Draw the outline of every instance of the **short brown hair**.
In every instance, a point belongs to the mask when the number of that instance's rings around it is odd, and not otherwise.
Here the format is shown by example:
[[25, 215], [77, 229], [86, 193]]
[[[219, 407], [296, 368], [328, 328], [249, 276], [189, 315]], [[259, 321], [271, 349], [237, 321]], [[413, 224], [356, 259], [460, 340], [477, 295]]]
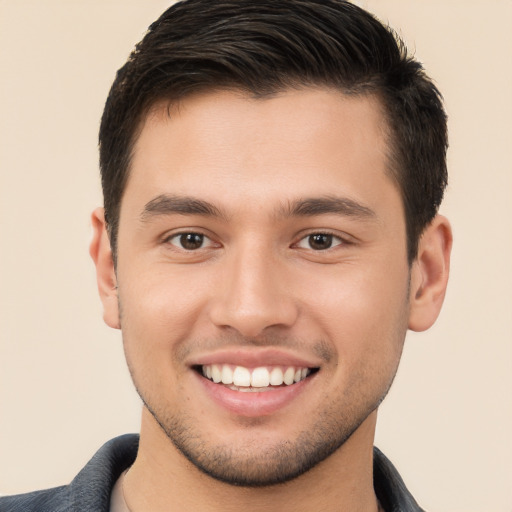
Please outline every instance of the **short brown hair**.
[[437, 213], [447, 182], [446, 156], [447, 144], [446, 118], [440, 93], [424, 72], [421, 64], [408, 55], [405, 46], [395, 33], [367, 12], [345, 0], [185, 0], [172, 6], [154, 23], [118, 72], [107, 99], [100, 127], [100, 163], [106, 220], [115, 259], [120, 204], [129, 173], [131, 153], [142, 121], [149, 108], [158, 100], [177, 101], [194, 92], [227, 88], [237, 88], [259, 97], [287, 89], [321, 85], [336, 88], [348, 95], [374, 94], [382, 101], [389, 128], [389, 169], [401, 193], [405, 213], [409, 263], [415, 259], [420, 235]]

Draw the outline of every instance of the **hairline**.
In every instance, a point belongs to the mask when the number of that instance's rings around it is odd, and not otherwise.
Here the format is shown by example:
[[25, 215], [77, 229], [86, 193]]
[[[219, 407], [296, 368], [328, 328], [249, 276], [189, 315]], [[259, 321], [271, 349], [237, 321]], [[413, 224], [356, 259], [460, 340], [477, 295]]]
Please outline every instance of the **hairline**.
[[[300, 82], [290, 77], [289, 82], [264, 92], [252, 90], [243, 84], [232, 83], [198, 86], [194, 89], [185, 93], [173, 95], [171, 91], [149, 98], [141, 106], [138, 119], [129, 141], [125, 170], [123, 174], [123, 188], [114, 214], [115, 219], [113, 223], [107, 221], [107, 230], [113, 253], [114, 265], [117, 261], [117, 240], [122, 203], [131, 173], [131, 169], [135, 148], [149, 117], [165, 107], [169, 116], [172, 109], [179, 108], [185, 101], [198, 95], [228, 92], [239, 94], [245, 98], [263, 101], [284, 93], [292, 91], [315, 90], [331, 90], [347, 97], [368, 98], [375, 98], [375, 104], [379, 106], [382, 120], [382, 133], [386, 150], [385, 174], [391, 179], [401, 198], [402, 214], [405, 222], [407, 259], [410, 266], [416, 255], [419, 237], [415, 240], [411, 240], [404, 192], [400, 177], [405, 171], [401, 167], [398, 146], [397, 135], [393, 130], [388, 106], [383, 94], [378, 88], [369, 84], [360, 84], [356, 87], [351, 88], [315, 81], [308, 82], [304, 80]], [[416, 244], [414, 248], [409, 247], [412, 243]]]

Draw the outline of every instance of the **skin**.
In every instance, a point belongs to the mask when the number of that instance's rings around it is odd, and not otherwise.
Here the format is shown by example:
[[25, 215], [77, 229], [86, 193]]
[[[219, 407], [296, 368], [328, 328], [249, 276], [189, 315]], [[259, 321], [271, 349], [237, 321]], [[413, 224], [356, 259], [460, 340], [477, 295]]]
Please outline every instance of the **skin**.
[[[299, 91], [287, 91], [266, 99], [252, 99], [240, 92], [222, 91], [188, 97], [177, 107], [157, 103], [148, 115], [134, 149], [130, 175], [122, 201], [119, 226], [117, 269], [113, 264], [101, 208], [93, 214], [94, 237], [91, 247], [107, 324], [122, 329], [126, 357], [135, 385], [144, 402], [139, 453], [125, 480], [125, 497], [132, 510], [331, 510], [378, 510], [372, 482], [372, 450], [377, 407], [387, 392], [396, 373], [407, 329], [424, 330], [435, 321], [443, 300], [448, 274], [451, 233], [447, 220], [438, 215], [421, 238], [417, 260], [409, 267], [406, 256], [405, 220], [399, 191], [387, 173], [386, 126], [378, 100], [371, 97], [347, 97], [333, 90], [307, 88]], [[194, 365], [221, 358], [256, 357], [259, 361], [297, 359], [318, 370], [292, 398], [272, 412], [250, 414], [227, 408], [215, 401]], [[203, 245], [193, 250], [180, 246], [184, 232], [203, 235]], [[311, 243], [314, 234], [333, 236], [323, 247]], [[208, 203], [209, 209], [191, 210], [190, 198]]]

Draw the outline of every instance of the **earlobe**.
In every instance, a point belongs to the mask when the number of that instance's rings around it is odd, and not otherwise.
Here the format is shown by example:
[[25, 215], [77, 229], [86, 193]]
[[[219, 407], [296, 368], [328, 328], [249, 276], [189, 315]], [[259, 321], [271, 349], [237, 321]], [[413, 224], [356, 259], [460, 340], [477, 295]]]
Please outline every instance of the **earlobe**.
[[106, 324], [113, 328], [120, 329], [120, 323], [117, 290], [117, 281], [111, 248], [109, 238], [106, 227], [103, 208], [97, 208], [92, 214], [91, 218], [93, 231], [93, 237], [90, 246], [89, 252], [95, 264], [96, 268], [97, 282], [99, 294], [103, 305], [103, 317]]
[[438, 214], [420, 237], [417, 259], [412, 264], [411, 276], [410, 301], [409, 328], [414, 331], [423, 331], [431, 327], [439, 315], [444, 299], [448, 280], [450, 263], [450, 256], [452, 244], [452, 231], [448, 219]]

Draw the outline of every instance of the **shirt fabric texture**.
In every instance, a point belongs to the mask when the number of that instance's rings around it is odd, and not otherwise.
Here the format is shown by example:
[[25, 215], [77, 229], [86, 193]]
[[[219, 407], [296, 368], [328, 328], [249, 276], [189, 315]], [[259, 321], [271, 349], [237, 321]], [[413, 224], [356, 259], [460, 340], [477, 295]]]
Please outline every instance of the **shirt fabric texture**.
[[[0, 497], [0, 512], [109, 512], [111, 492], [120, 475], [134, 462], [137, 453], [139, 438], [138, 434], [127, 434], [114, 438], [103, 445], [69, 485], [14, 496]], [[374, 447], [374, 487], [378, 500], [386, 512], [423, 512], [407, 489], [402, 479], [392, 464], [378, 449]]]

